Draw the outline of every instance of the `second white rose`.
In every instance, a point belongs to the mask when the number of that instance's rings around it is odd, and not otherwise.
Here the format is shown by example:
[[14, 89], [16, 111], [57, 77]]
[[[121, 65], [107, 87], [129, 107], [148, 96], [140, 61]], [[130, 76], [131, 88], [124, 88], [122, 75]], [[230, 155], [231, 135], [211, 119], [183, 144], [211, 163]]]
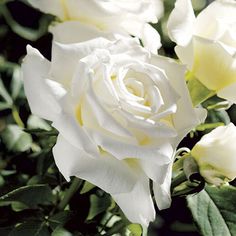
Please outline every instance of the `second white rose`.
[[168, 28], [171, 39], [177, 43], [175, 50], [181, 62], [187, 65], [192, 77], [199, 80], [206, 88], [212, 91], [220, 97], [228, 100], [231, 102], [236, 103], [236, 95], [235, 91], [236, 87], [236, 60], [235, 56], [236, 48], [236, 1], [232, 0], [217, 0], [213, 2], [195, 17], [193, 9], [190, 0], [177, 0], [174, 9], [171, 14], [168, 23]]
[[163, 7], [163, 0], [128, 0], [124, 1], [112, 0], [62, 0], [64, 1], [56, 0], [28, 0], [34, 7], [38, 8], [42, 11], [57, 16], [61, 22], [55, 23], [50, 28], [50, 29], [54, 36], [54, 40], [63, 43], [74, 43], [89, 40], [98, 37], [104, 37], [113, 40], [120, 36], [124, 36], [126, 37], [132, 35], [140, 38], [145, 46], [155, 54], [161, 46], [160, 37], [158, 33], [149, 23], [157, 23], [158, 19], [162, 16], [164, 8]]

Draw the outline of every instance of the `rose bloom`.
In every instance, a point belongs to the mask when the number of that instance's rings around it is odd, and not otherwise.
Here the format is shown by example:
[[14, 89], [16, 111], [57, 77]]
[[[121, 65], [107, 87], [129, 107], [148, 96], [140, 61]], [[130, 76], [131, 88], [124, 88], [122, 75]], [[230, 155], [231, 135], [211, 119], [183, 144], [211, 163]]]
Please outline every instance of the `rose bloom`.
[[191, 152], [192, 155], [195, 159], [199, 166], [200, 173], [205, 179], [209, 183], [218, 186], [222, 184], [230, 181], [236, 178], [236, 156], [235, 158], [236, 148], [235, 144], [236, 138], [236, 128], [234, 124], [230, 123], [229, 125], [225, 126], [219, 127], [215, 129], [209, 133], [203, 136], [201, 140], [194, 146]]
[[150, 50], [156, 54], [157, 49], [161, 47], [160, 36], [154, 28], [148, 24], [148, 22], [157, 23], [158, 18], [162, 17], [163, 11], [163, 4], [162, 0], [61, 0], [28, 0], [33, 6], [46, 13], [49, 13], [56, 16], [60, 19], [61, 23], [54, 24], [50, 29], [54, 36], [54, 40], [63, 43], [72, 43], [84, 41], [101, 36], [112, 40], [120, 36], [117, 35], [127, 36], [132, 35], [140, 38], [145, 46]]
[[236, 104], [236, 61], [235, 57], [236, 47], [236, 1], [232, 0], [217, 0], [212, 3], [206, 8], [195, 18], [193, 10], [190, 0], [177, 0], [175, 7], [170, 16], [168, 23], [168, 28], [171, 39], [177, 43], [175, 50], [181, 62], [187, 65], [190, 72], [195, 77], [207, 88], [214, 91], [220, 97], [230, 101]]
[[53, 150], [55, 161], [60, 171], [68, 181], [70, 176], [75, 176], [88, 181], [98, 186], [110, 194], [121, 208], [130, 221], [147, 226], [155, 217], [154, 207], [149, 188], [149, 179], [153, 180], [153, 188], [159, 209], [168, 208], [171, 200], [170, 195], [171, 170], [173, 159], [173, 152], [180, 141], [188, 132], [205, 118], [205, 110], [192, 108], [191, 101], [184, 80], [184, 67], [167, 58], [152, 55], [138, 44], [135, 39], [121, 39], [117, 41], [109, 41], [103, 38], [98, 38], [86, 42], [74, 44], [67, 44], [53, 43], [51, 63], [46, 59], [34, 48], [27, 46], [27, 53], [22, 66], [25, 92], [31, 109], [34, 114], [51, 121], [53, 126], [59, 131], [57, 142]]

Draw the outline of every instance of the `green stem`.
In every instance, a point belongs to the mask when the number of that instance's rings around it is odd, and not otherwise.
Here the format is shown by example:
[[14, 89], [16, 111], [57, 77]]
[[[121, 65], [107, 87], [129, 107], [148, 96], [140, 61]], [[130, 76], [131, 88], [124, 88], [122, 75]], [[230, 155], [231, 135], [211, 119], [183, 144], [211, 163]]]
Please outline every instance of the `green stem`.
[[183, 171], [173, 179], [171, 185], [172, 190], [179, 185], [187, 180], [187, 178], [184, 172]]
[[72, 182], [69, 188], [69, 189], [66, 190], [64, 197], [60, 203], [59, 202], [58, 209], [60, 210], [64, 210], [67, 205], [72, 197], [82, 185], [83, 185], [84, 181], [75, 177]]
[[187, 152], [185, 155], [180, 158], [176, 161], [175, 161], [173, 165], [172, 170], [174, 174], [177, 173], [179, 173], [177, 172], [183, 168], [183, 164], [184, 160], [190, 156], [189, 152], [188, 154]]
[[24, 124], [21, 118], [20, 117], [19, 113], [16, 107], [16, 106], [13, 105], [12, 110], [12, 115], [14, 119], [18, 126], [22, 127], [23, 128], [24, 128]]

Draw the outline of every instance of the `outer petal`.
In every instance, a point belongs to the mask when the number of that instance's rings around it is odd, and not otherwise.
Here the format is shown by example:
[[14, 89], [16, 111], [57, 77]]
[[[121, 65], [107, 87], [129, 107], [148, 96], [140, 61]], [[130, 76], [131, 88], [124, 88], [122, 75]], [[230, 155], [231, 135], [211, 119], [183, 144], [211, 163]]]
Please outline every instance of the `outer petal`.
[[160, 210], [165, 209], [170, 207], [171, 201], [170, 187], [171, 185], [172, 167], [172, 162], [168, 167], [166, 174], [166, 177], [163, 183], [161, 184], [153, 182], [153, 187], [155, 198], [157, 205]]
[[24, 82], [24, 87], [25, 91], [32, 113], [33, 113], [43, 118], [50, 120], [54, 120], [58, 116], [61, 111], [61, 108], [58, 101], [61, 97], [65, 95], [66, 91], [62, 87], [60, 84], [54, 81], [47, 79], [50, 67], [50, 63], [40, 54], [38, 50], [35, 49], [28, 45], [27, 48], [27, 55], [24, 59], [22, 66], [22, 74]]
[[155, 218], [155, 211], [154, 207], [149, 188], [149, 182], [148, 178], [141, 174], [139, 180], [131, 192], [119, 194], [112, 194], [112, 196], [116, 202], [125, 214], [128, 219], [132, 222], [141, 224], [143, 226], [147, 227], [151, 220], [152, 222]]
[[159, 34], [152, 26], [148, 24], [144, 24], [142, 32], [140, 37], [143, 43], [145, 48], [146, 48], [151, 52], [155, 54], [157, 54], [157, 50], [162, 46], [161, 43], [161, 39]]
[[141, 167], [148, 177], [155, 182], [161, 185], [165, 180], [166, 178], [167, 172], [169, 168], [169, 164], [159, 165], [158, 166], [155, 162], [146, 160], [142, 159], [144, 160], [140, 160], [140, 163]]
[[62, 20], [67, 17], [66, 16], [62, 2], [63, 1], [57, 0], [49, 0], [51, 1], [45, 0], [28, 0], [29, 3], [36, 8], [40, 9], [43, 12], [51, 14], [57, 16]]
[[60, 105], [63, 109], [60, 115], [55, 118], [52, 124], [70, 143], [79, 149], [81, 149], [89, 153], [94, 158], [98, 157], [99, 154], [97, 145], [93, 141], [89, 136], [86, 131], [85, 128], [80, 125], [78, 120], [76, 118], [75, 109], [73, 105], [73, 103], [68, 96], [66, 96], [60, 101]]
[[192, 105], [191, 99], [186, 86], [184, 77], [185, 71], [185, 67], [177, 63], [173, 60], [168, 58], [157, 56], [152, 56], [152, 63], [156, 64], [158, 67], [163, 69], [167, 75], [172, 86], [181, 96], [177, 103], [177, 112], [173, 116], [174, 127], [178, 130], [178, 137], [172, 140], [172, 144], [175, 148], [186, 134], [193, 128], [200, 123], [206, 118], [206, 110], [199, 108], [200, 112], [195, 110]]
[[91, 53], [97, 48], [104, 48], [111, 44], [111, 42], [103, 38], [95, 38], [97, 39], [87, 41], [85, 42], [73, 44], [62, 44], [55, 42], [53, 43], [52, 50], [52, 62], [51, 66], [50, 75], [56, 80], [64, 84], [65, 87], [69, 87], [70, 83], [80, 59], [86, 56]]
[[208, 5], [208, 7], [203, 10], [197, 17], [195, 28], [195, 35], [206, 38], [214, 40], [216, 40], [220, 39], [227, 29], [227, 24], [231, 22], [231, 23], [235, 24], [236, 20], [236, 4], [235, 0], [217, 0]]
[[201, 83], [203, 83], [208, 89], [217, 91], [227, 86], [236, 82], [236, 76], [235, 78], [236, 70], [236, 65], [235, 50], [231, 50], [231, 48], [225, 46], [220, 43], [198, 37], [194, 37], [194, 55], [195, 59], [192, 71]]
[[178, 44], [175, 48], [175, 51], [182, 64], [186, 65], [189, 71], [190, 70], [191, 70], [193, 66], [194, 60], [194, 55], [193, 40], [191, 40], [188, 45], [184, 46], [185, 47], [181, 46], [178, 46]]
[[125, 22], [121, 25], [129, 34], [137, 37], [141, 39], [145, 47], [146, 48], [152, 52], [156, 54], [158, 49], [161, 47], [160, 35], [158, 33], [152, 26], [147, 23], [139, 22], [140, 21], [130, 19], [129, 21]]
[[193, 33], [194, 25], [195, 21], [195, 17], [191, 2], [191, 0], [177, 0], [175, 4], [175, 8], [174, 9], [171, 13], [168, 21], [167, 26], [169, 33], [170, 38], [175, 42], [178, 44], [176, 45], [186, 46], [190, 41], [192, 37]]
[[86, 180], [101, 188], [107, 192], [113, 194], [122, 193], [131, 191], [137, 182], [138, 179], [136, 173], [129, 166], [126, 162], [120, 161], [111, 156], [104, 153], [100, 155], [99, 159], [94, 159], [87, 153], [77, 148], [69, 143], [63, 136], [59, 135], [57, 142], [53, 149], [53, 153], [57, 167], [68, 181], [70, 176], [76, 176]]
[[53, 35], [55, 41], [61, 43], [69, 44], [70, 43], [77, 43], [93, 39], [99, 37], [103, 37], [111, 40], [115, 39], [114, 35], [112, 33], [104, 31], [99, 30], [98, 28], [91, 24], [84, 24], [78, 21], [66, 21], [62, 23], [60, 23], [50, 27], [49, 30]]

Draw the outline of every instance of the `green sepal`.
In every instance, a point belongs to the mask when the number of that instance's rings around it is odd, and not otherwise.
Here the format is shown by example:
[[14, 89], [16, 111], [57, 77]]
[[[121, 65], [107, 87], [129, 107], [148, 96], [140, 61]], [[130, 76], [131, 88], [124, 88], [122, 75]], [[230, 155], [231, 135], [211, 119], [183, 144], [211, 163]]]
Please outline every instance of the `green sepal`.
[[199, 80], [195, 78], [191, 78], [187, 83], [187, 85], [191, 98], [193, 106], [195, 107], [216, 94], [215, 91], [210, 90], [202, 84]]

